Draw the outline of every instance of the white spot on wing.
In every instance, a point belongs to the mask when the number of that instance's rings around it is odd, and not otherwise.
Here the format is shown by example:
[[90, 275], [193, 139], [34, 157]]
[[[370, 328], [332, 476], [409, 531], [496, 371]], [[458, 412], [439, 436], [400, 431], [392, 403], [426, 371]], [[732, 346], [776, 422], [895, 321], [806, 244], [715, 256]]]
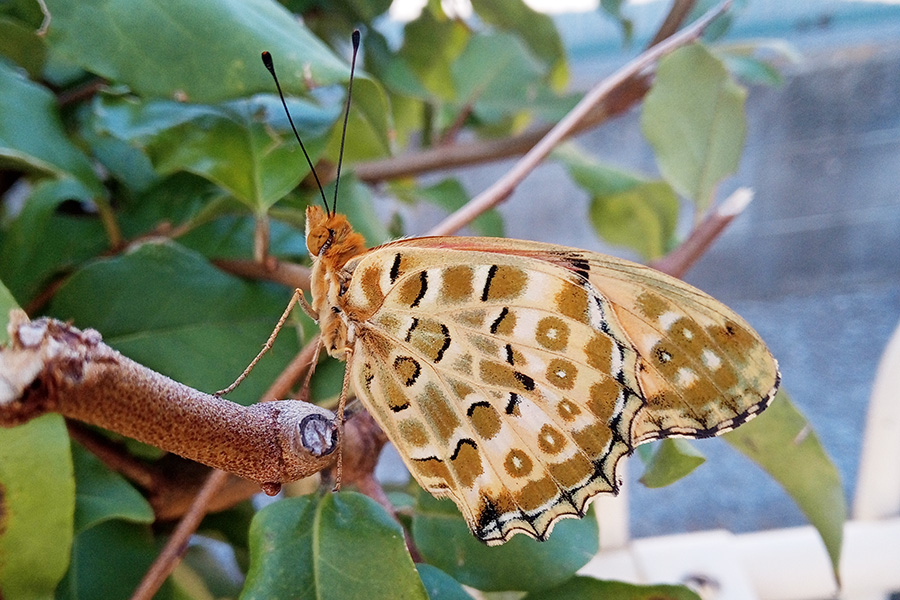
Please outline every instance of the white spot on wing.
[[693, 370], [686, 368], [680, 368], [676, 374], [676, 381], [677, 385], [683, 388], [691, 387], [698, 379], [696, 374]]
[[702, 360], [704, 364], [710, 369], [714, 371], [720, 368], [722, 364], [721, 360], [712, 350], [708, 349], [704, 349], [702, 356]]
[[663, 331], [668, 331], [674, 322], [680, 318], [681, 314], [677, 312], [673, 311], [669, 311], [664, 313], [660, 316], [658, 320], [661, 327]]

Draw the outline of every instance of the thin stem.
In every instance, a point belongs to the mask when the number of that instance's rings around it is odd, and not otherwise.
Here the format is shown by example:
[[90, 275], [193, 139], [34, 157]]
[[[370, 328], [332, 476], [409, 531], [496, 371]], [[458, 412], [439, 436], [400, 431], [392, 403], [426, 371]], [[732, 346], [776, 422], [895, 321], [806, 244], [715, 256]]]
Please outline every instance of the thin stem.
[[681, 278], [709, 248], [731, 221], [742, 212], [751, 201], [753, 196], [752, 191], [747, 188], [739, 188], [734, 193], [708, 213], [704, 218], [691, 232], [681, 245], [664, 257], [653, 262], [650, 266], [668, 274]]
[[491, 186], [430, 231], [428, 235], [450, 235], [472, 222], [475, 218], [508, 198], [516, 188], [549, 154], [603, 99], [624, 82], [633, 77], [657, 61], [663, 56], [698, 38], [706, 27], [731, 5], [728, 0], [709, 12], [689, 27], [644, 52], [611, 76], [589, 91], [579, 103], [539, 142], [502, 177]]
[[212, 500], [224, 485], [229, 477], [228, 473], [218, 470], [213, 470], [192, 503], [190, 507], [171, 534], [166, 544], [137, 587], [130, 600], [151, 600], [156, 593], [183, 557], [188, 548], [188, 542], [207, 513], [207, 508]]
[[116, 220], [114, 211], [109, 203], [105, 198], [99, 196], [94, 198], [94, 202], [110, 243], [111, 248], [116, 249], [121, 248], [124, 242], [124, 238]]

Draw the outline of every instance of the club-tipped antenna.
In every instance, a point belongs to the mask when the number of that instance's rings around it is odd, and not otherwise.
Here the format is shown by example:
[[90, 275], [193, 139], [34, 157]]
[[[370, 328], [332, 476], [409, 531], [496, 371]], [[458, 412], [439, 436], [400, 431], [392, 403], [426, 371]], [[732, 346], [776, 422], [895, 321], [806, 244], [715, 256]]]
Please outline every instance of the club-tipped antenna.
[[335, 213], [337, 203], [339, 182], [342, 162], [344, 151], [344, 145], [349, 115], [356, 61], [360, 42], [360, 31], [357, 29], [352, 32], [352, 40], [353, 50], [351, 62], [351, 69], [348, 87], [348, 93], [344, 118], [336, 176], [333, 204]]
[[322, 199], [326, 209], [326, 211], [330, 211], [327, 202], [322, 185], [308, 153], [301, 139], [290, 114], [277, 76], [274, 67], [273, 59], [268, 51], [263, 51], [261, 55], [262, 60], [265, 66], [272, 76], [274, 81], [282, 104], [294, 134], [299, 144], [314, 177]]

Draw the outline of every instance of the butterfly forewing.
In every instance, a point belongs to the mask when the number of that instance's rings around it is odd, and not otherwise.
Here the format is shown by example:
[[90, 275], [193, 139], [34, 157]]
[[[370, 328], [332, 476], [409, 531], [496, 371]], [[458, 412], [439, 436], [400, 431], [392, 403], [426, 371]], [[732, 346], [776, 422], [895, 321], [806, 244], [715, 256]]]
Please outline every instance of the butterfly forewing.
[[588, 282], [554, 265], [530, 259], [467, 250], [464, 261], [453, 252], [389, 246], [368, 254], [352, 267], [357, 274], [347, 291], [348, 305], [368, 307], [369, 318], [358, 326], [351, 377], [355, 391], [387, 431], [420, 484], [435, 495], [454, 497], [477, 536], [488, 542], [502, 542], [518, 529], [543, 539], [559, 515], [582, 515], [590, 496], [615, 489], [614, 463], [631, 448], [628, 439], [630, 423], [641, 404], [631, 366], [637, 357], [615, 324], [604, 322], [605, 300], [595, 295]]

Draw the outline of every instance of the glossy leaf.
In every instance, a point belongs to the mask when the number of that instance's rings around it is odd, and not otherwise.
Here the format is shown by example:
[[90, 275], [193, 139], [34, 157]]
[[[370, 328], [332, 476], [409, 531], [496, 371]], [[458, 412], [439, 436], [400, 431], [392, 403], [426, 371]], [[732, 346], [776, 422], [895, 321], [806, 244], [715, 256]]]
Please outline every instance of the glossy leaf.
[[653, 147], [660, 170], [667, 181], [680, 193], [695, 202], [699, 211], [704, 211], [712, 202], [716, 186], [722, 179], [736, 171], [743, 148], [746, 132], [744, 105], [746, 90], [734, 82], [724, 65], [701, 45], [695, 44], [677, 50], [660, 61], [655, 81], [644, 101], [641, 124], [643, 133]]
[[15, 70], [0, 61], [0, 165], [51, 175], [58, 178], [74, 178], [93, 194], [102, 194], [101, 188], [88, 159], [66, 136], [59, 114], [55, 98], [48, 90], [28, 80]]
[[[158, 552], [149, 526], [118, 520], [109, 520], [92, 527], [76, 535], [72, 549], [72, 557], [69, 572], [56, 590], [56, 598], [60, 600], [92, 600], [98, 598], [129, 598], [154, 560]], [[170, 600], [174, 599], [172, 585], [166, 582], [153, 600]]]
[[84, 69], [113, 81], [125, 84], [141, 96], [171, 98], [179, 96], [193, 102], [215, 102], [273, 90], [271, 78], [259, 62], [260, 51], [267, 49], [275, 56], [285, 93], [302, 94], [307, 92], [307, 81], [319, 87], [346, 81], [350, 68], [278, 3], [270, 0], [158, 0], [136, 3], [126, 0], [87, 0], [78, 2], [48, 0], [47, 5], [54, 19], [49, 32], [49, 42], [56, 51]]
[[118, 519], [135, 523], [151, 524], [154, 520], [153, 510], [145, 498], [129, 483], [120, 475], [110, 470], [95, 456], [77, 444], [72, 445], [72, 454], [76, 484], [75, 531], [79, 533], [103, 522]]
[[462, 585], [451, 577], [439, 569], [431, 565], [423, 563], [418, 563], [416, 567], [428, 595], [429, 600], [473, 600], [472, 596], [466, 592]]
[[[212, 266], [202, 256], [171, 243], [146, 243], [119, 257], [95, 262], [74, 274], [59, 291], [50, 306], [50, 313], [62, 319], [71, 319], [77, 327], [93, 327], [102, 333], [106, 342], [130, 358], [197, 389], [212, 391], [226, 386], [243, 370], [267, 338], [289, 299], [290, 291], [267, 285], [249, 283], [225, 274]], [[252, 374], [229, 398], [244, 402], [255, 401], [298, 350], [297, 337], [286, 330], [278, 338], [271, 352], [257, 365]]]
[[261, 599], [317, 598], [321, 600], [350, 598], [381, 599], [426, 599], [427, 595], [405, 546], [402, 529], [376, 502], [358, 493], [342, 492], [320, 496], [308, 496], [280, 501], [261, 510], [254, 519], [250, 531], [251, 564], [241, 599]]
[[[407, 24], [404, 30], [404, 44], [385, 75], [385, 82], [396, 90], [409, 95], [417, 95], [416, 90], [423, 92], [419, 99], [428, 99], [452, 101], [456, 98], [456, 91], [453, 86], [453, 77], [451, 66], [464, 49], [471, 34], [463, 24], [457, 21], [437, 18], [428, 10], [423, 10], [421, 17]], [[410, 84], [416, 86], [411, 89]]]
[[679, 207], [677, 196], [668, 183], [661, 181], [652, 181], [627, 172], [598, 163], [572, 146], [567, 146], [554, 152], [554, 156], [563, 162], [575, 182], [591, 195], [589, 216], [598, 234], [609, 242], [631, 248], [648, 261], [666, 254], [674, 246]]
[[635, 585], [622, 582], [598, 580], [586, 577], [574, 577], [558, 587], [540, 592], [527, 594], [522, 600], [555, 600], [561, 598], [568, 600], [596, 600], [600, 598], [619, 600], [700, 600], [699, 596], [687, 587], [672, 585]]
[[31, 301], [54, 275], [61, 274], [75, 267], [83, 261], [92, 258], [108, 248], [102, 225], [94, 219], [59, 214], [57, 210], [60, 204], [67, 200], [88, 201], [89, 197], [83, 186], [70, 179], [57, 180], [47, 180], [36, 185], [21, 210], [0, 239], [0, 276], [14, 296], [24, 305]]
[[[669, 438], [655, 444], [652, 453], [646, 461], [645, 470], [639, 481], [649, 488], [655, 488], [667, 486], [688, 475], [705, 461], [705, 457], [687, 440], [678, 438]], [[640, 446], [638, 450], [645, 448], [651, 449], [647, 446]]]
[[595, 555], [598, 549], [598, 525], [592, 513], [580, 520], [567, 519], [557, 523], [547, 541], [540, 542], [519, 534], [501, 546], [488, 547], [473, 536], [452, 501], [435, 499], [420, 490], [418, 510], [413, 513], [412, 532], [417, 547], [425, 560], [463, 584], [486, 591], [504, 591], [509, 590], [532, 591], [556, 586], [571, 577]]
[[806, 419], [792, 403], [786, 393], [780, 390], [771, 406], [757, 418], [723, 437], [726, 441], [759, 465], [786, 490], [819, 533], [828, 551], [836, 575], [837, 574], [842, 544], [843, 526], [847, 516], [847, 508], [838, 470], [825, 451], [818, 437]]
[[8, 18], [0, 17], [0, 56], [6, 57], [27, 70], [29, 76], [36, 79], [40, 77], [46, 59], [47, 49], [45, 41], [37, 35], [34, 29], [26, 26], [22, 23]]
[[[20, 599], [49, 598], [66, 571], [70, 556], [70, 547], [73, 537], [73, 517], [75, 505], [75, 484], [68, 436], [63, 418], [59, 415], [48, 414], [13, 428], [0, 428], [0, 597]], [[8, 311], [4, 310], [2, 321], [6, 321]]]
[[[213, 106], [184, 104], [171, 101], [155, 101], [140, 103], [122, 98], [106, 97], [95, 103], [95, 127], [99, 133], [142, 147], [159, 173], [165, 175], [181, 171], [191, 172], [217, 184], [257, 213], [261, 213], [295, 187], [310, 170], [290, 130], [279, 101], [270, 95], [248, 101], [239, 101]], [[334, 109], [323, 110], [307, 102], [293, 101], [290, 106], [295, 122], [307, 134], [304, 143], [314, 161], [324, 148], [329, 130], [339, 113]], [[270, 119], [281, 127], [277, 133], [269, 124]]]
[[487, 23], [515, 34], [515, 39], [521, 39], [528, 47], [530, 53], [539, 58], [545, 66], [543, 70], [549, 73], [548, 79], [551, 87], [558, 91], [564, 87], [568, 79], [568, 70], [564, 45], [551, 16], [535, 10], [521, 0], [479, 0], [473, 4], [479, 17]]
[[509, 34], [473, 35], [462, 54], [452, 65], [457, 97], [454, 102], [471, 108], [476, 116], [486, 121], [493, 122], [522, 111], [528, 107], [528, 102], [536, 96], [539, 88], [543, 86], [541, 65], [537, 62], [519, 39]]

